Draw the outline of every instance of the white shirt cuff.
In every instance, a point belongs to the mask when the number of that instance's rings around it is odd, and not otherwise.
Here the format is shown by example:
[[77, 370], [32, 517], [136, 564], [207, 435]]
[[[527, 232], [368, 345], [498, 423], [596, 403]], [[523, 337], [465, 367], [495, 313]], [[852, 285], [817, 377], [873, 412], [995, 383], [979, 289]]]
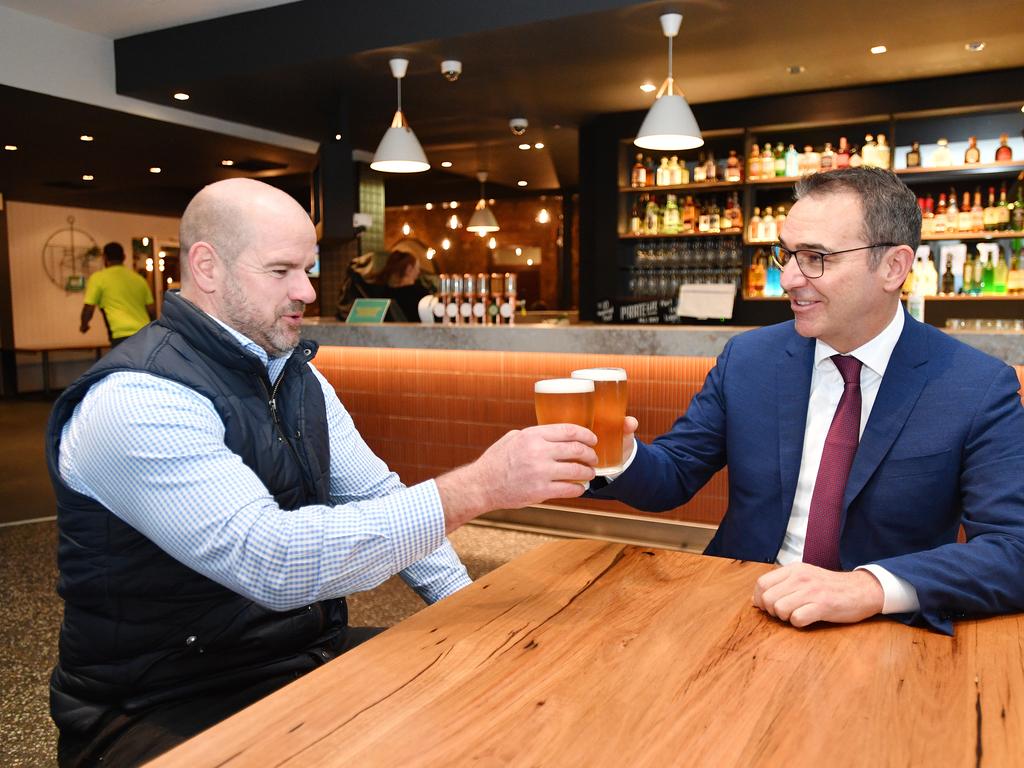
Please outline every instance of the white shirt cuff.
[[607, 482], [612, 482], [627, 470], [633, 461], [637, 453], [637, 444], [635, 438], [632, 443], [632, 449], [630, 455], [623, 463], [621, 469], [617, 472], [609, 474], [604, 476]]
[[916, 612], [920, 606], [916, 590], [909, 582], [892, 574], [884, 568], [875, 563], [857, 567], [855, 570], [866, 570], [873, 574], [879, 581], [883, 590], [883, 605], [882, 614], [905, 613]]

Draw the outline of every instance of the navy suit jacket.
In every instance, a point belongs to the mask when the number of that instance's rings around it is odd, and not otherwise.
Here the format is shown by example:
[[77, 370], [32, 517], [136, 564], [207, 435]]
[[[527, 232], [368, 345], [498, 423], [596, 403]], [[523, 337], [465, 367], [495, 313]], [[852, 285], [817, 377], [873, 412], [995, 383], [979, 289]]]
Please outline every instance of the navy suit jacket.
[[[894, 618], [952, 634], [952, 619], [1024, 610], [1024, 414], [1013, 368], [905, 315], [905, 327], [892, 354], [859, 445], [845, 493], [839, 554], [844, 571], [873, 562], [913, 584], [921, 610]], [[723, 465], [729, 469], [729, 507], [705, 554], [774, 563], [787, 530], [801, 461], [815, 341], [796, 334], [792, 321], [740, 334], [729, 341], [685, 414], [649, 446], [638, 441], [635, 461], [617, 480], [591, 492], [596, 497], [615, 498], [644, 511], [663, 511], [687, 502]], [[960, 523], [966, 529], [967, 544], [955, 543]]]

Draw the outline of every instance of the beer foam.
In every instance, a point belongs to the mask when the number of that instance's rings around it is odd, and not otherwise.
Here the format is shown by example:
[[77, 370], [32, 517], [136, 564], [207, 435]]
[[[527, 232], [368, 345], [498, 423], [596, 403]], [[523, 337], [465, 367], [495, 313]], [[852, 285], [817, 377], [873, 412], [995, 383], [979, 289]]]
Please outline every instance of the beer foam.
[[608, 382], [627, 381], [627, 376], [626, 369], [610, 367], [604, 368], [592, 368], [575, 370], [571, 372], [571, 377], [575, 379], [582, 379], [586, 380]]
[[536, 381], [534, 389], [535, 393], [548, 394], [576, 394], [594, 392], [594, 384], [592, 380], [588, 380], [568, 378], [559, 378]]

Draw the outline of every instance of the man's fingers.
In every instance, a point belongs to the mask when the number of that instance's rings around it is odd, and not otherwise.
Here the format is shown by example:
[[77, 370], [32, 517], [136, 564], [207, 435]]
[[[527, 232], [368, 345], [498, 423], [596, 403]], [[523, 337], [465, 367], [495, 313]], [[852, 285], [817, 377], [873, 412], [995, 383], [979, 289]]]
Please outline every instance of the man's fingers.
[[577, 442], [559, 442], [552, 443], [548, 449], [548, 453], [551, 458], [557, 461], [568, 462], [575, 462], [591, 466], [597, 465], [597, 454], [590, 446]]
[[581, 483], [571, 482], [550, 482], [547, 487], [549, 491], [545, 498], [572, 498], [579, 497], [586, 490], [586, 486]]
[[810, 602], [806, 602], [794, 609], [789, 615], [788, 621], [795, 627], [799, 628], [808, 626], [818, 621], [822, 620], [823, 612], [822, 606], [818, 603]]
[[638, 420], [634, 417], [630, 416], [626, 416], [624, 421], [623, 432], [626, 436], [634, 434], [638, 428]]
[[597, 436], [590, 430], [575, 424], [561, 423], [563, 424], [552, 424], [529, 427], [522, 432], [537, 435], [551, 442], [579, 442], [591, 446], [597, 445]]

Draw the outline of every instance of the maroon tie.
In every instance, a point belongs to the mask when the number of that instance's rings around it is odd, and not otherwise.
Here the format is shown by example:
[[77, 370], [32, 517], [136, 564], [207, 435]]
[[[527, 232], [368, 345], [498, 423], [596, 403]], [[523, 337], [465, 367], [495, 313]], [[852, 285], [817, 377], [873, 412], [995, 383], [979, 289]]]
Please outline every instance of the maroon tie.
[[833, 570], [840, 570], [839, 549], [840, 524], [845, 490], [858, 445], [861, 414], [860, 374], [862, 363], [855, 358], [836, 354], [830, 357], [846, 384], [826, 438], [811, 500], [803, 556], [803, 562]]

